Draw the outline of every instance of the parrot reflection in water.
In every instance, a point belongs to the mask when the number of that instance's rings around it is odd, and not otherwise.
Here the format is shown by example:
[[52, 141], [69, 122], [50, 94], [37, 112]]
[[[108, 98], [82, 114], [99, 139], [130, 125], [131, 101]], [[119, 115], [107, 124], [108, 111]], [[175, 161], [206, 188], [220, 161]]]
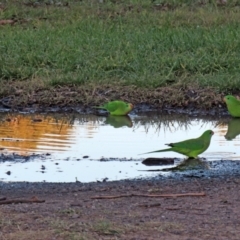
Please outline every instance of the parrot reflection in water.
[[127, 115], [128, 116], [116, 116], [110, 115], [106, 118], [105, 123], [106, 124], [108, 124], [114, 127], [114, 128], [118, 128], [125, 127], [125, 126], [131, 128], [133, 125], [131, 118]]
[[231, 140], [233, 139], [240, 134], [240, 118], [235, 118], [231, 119], [228, 123], [228, 129], [226, 134], [225, 137], [227, 140]]

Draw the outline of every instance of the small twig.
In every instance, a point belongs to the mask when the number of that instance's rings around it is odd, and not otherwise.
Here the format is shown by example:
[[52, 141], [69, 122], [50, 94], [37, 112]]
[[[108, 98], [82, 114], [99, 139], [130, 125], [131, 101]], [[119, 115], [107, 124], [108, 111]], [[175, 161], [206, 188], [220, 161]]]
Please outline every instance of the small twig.
[[92, 92], [91, 96], [94, 96], [96, 91], [96, 87], [94, 87]]
[[184, 197], [189, 196], [193, 197], [206, 196], [205, 192], [201, 192], [197, 193], [190, 193], [174, 194], [163, 194], [157, 195], [141, 194], [127, 194], [112, 196], [99, 196], [91, 197], [91, 199], [112, 199], [126, 197], [135, 197], [133, 196], [140, 197], [154, 197], [152, 198], [159, 197]]
[[[140, 207], [147, 207], [145, 208], [152, 207], [157, 207], [161, 206], [161, 203], [157, 203], [153, 204], [142, 204], [137, 206]], [[177, 210], [187, 210], [182, 208], [176, 207], [166, 207], [163, 209], [168, 210], [174, 210], [172, 211]], [[205, 209], [201, 208], [189, 208], [188, 211], [193, 210], [197, 210], [202, 211]]]
[[137, 206], [142, 207], [147, 207], [145, 208], [152, 207], [156, 207], [161, 206], [161, 203], [158, 203], [154, 204], [142, 204]]
[[12, 25], [17, 22], [15, 21], [17, 20], [7, 19], [3, 20], [5, 19], [1, 20], [0, 21], [0, 25], [4, 25], [8, 24]]
[[38, 198], [34, 197], [30, 199], [18, 199], [2, 200], [0, 201], [0, 205], [5, 204], [11, 204], [26, 203], [42, 203], [46, 201], [44, 200], [39, 200]]
[[6, 197], [0, 197], [0, 201], [6, 200]]

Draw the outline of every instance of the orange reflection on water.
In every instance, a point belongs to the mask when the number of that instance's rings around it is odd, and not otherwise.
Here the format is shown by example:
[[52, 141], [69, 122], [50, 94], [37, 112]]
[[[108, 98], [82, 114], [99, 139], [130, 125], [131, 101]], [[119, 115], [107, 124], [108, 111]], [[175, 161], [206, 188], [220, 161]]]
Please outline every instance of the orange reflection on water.
[[24, 115], [9, 115], [0, 122], [0, 147], [6, 149], [16, 152], [19, 154], [26, 155], [31, 152], [39, 151], [49, 149], [49, 151], [54, 150], [61, 151], [66, 149], [70, 144], [70, 130], [72, 129], [72, 125], [68, 124], [66, 118], [57, 119], [51, 116]]

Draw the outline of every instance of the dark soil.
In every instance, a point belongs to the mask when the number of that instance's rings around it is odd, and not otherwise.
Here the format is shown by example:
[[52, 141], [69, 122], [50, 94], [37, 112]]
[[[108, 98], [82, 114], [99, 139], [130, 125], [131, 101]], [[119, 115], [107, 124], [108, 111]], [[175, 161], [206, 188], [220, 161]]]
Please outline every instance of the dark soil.
[[[226, 106], [222, 98], [228, 93], [219, 93], [214, 89], [209, 87], [205, 88], [201, 88], [198, 86], [172, 86], [146, 89], [134, 86], [100, 85], [96, 85], [92, 84], [80, 86], [76, 85], [62, 86], [50, 86], [46, 87], [43, 83], [39, 82], [23, 81], [25, 82], [14, 82], [6, 84], [2, 83], [0, 91], [0, 106], [3, 110], [32, 111], [76, 111], [86, 113], [91, 113], [95, 111], [92, 107], [103, 103], [109, 101], [117, 99], [133, 103], [135, 107], [133, 112], [137, 113], [141, 112], [145, 112], [149, 110], [160, 111], [168, 111], [192, 114], [219, 115], [227, 114]], [[239, 95], [239, 92], [234, 93], [235, 96]]]
[[[29, 203], [1, 205], [0, 219], [0, 238], [9, 240], [52, 239], [125, 239], [148, 240], [152, 239], [191, 240], [228, 240], [239, 239], [240, 233], [240, 175], [233, 177], [212, 177], [201, 179], [190, 178], [149, 180], [135, 181], [126, 181], [84, 184], [80, 183], [64, 184], [39, 183], [31, 184], [6, 183], [2, 184], [1, 196], [5, 196], [9, 199], [29, 199], [34, 196], [41, 200], [45, 200], [45, 203]], [[205, 192], [205, 196], [162, 197], [153, 197], [133, 196], [111, 199], [90, 199], [96, 196], [116, 196], [124, 194], [147, 194], [151, 195], [164, 194], [195, 193], [201, 193]]]

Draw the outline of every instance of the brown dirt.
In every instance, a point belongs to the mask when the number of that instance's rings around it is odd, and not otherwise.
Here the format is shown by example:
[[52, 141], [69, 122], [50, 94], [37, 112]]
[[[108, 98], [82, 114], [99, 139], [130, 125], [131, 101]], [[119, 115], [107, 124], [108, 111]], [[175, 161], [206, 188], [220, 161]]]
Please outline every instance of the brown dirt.
[[[54, 107], [60, 108], [81, 106], [87, 108], [92, 106], [101, 104], [107, 101], [119, 99], [132, 103], [136, 105], [146, 104], [156, 109], [177, 108], [187, 109], [192, 108], [200, 110], [206, 110], [213, 109], [218, 110], [227, 109], [222, 99], [225, 93], [220, 93], [215, 89], [209, 87], [203, 88], [196, 85], [194, 86], [177, 86], [177, 85], [148, 89], [135, 86], [128, 86], [104, 84], [87, 84], [80, 86], [78, 85], [50, 86], [40, 80], [39, 81], [35, 79], [35, 80], [11, 82], [11, 84], [2, 82], [0, 86], [0, 105], [12, 109], [27, 107], [39, 108]], [[239, 96], [239, 92], [232, 93]]]
[[[115, 239], [148, 240], [152, 239], [191, 240], [228, 240], [239, 239], [240, 233], [240, 210], [239, 206], [240, 196], [240, 180], [238, 176], [229, 178], [189, 179], [176, 180], [170, 179], [149, 181], [130, 181], [81, 184], [83, 183], [61, 184], [26, 184], [20, 188], [10, 184], [1, 189], [1, 195], [10, 199], [21, 198], [28, 199], [35, 196], [46, 201], [43, 203], [0, 205], [0, 239], [12, 240], [49, 239], [88, 239]], [[135, 196], [112, 199], [91, 199], [91, 197], [98, 196], [129, 194], [165, 194], [192, 193], [205, 192], [206, 196], [165, 198], [156, 198]]]

